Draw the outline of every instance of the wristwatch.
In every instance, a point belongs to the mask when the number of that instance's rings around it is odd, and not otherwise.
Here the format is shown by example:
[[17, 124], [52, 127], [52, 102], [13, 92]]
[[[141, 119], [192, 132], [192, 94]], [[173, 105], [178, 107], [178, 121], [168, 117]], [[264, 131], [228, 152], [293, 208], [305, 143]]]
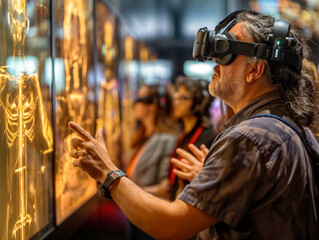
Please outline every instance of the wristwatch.
[[101, 195], [105, 197], [105, 198], [112, 199], [111, 194], [110, 196], [109, 188], [112, 183], [117, 179], [125, 176], [126, 178], [127, 176], [123, 171], [119, 170], [115, 170], [108, 173], [106, 178], [103, 183], [103, 184], [100, 185], [99, 188], [101, 192]]

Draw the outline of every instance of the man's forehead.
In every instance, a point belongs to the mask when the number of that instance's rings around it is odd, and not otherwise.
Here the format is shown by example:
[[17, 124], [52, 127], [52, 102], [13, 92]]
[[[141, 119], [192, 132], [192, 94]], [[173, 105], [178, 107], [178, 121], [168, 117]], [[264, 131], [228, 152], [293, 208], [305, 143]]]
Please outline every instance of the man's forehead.
[[249, 35], [249, 33], [245, 24], [246, 23], [240, 22], [238, 23], [232, 27], [232, 29], [228, 32], [230, 32], [235, 36], [238, 41], [249, 42], [254, 42], [252, 38]]

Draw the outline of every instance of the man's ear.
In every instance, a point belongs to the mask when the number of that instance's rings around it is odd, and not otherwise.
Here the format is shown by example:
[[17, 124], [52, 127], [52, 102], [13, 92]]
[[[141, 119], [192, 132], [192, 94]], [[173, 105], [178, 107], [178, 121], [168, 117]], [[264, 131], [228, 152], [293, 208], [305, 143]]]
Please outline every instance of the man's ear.
[[260, 78], [264, 73], [266, 69], [266, 65], [264, 61], [259, 59], [254, 63], [253, 64], [249, 64], [248, 69], [248, 74], [246, 76], [246, 80], [249, 84], [250, 83]]

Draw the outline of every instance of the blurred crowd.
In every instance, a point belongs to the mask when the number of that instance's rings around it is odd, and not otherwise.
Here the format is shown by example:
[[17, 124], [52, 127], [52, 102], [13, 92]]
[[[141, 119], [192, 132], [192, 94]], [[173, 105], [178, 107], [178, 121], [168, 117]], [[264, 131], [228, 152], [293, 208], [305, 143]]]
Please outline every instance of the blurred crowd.
[[[278, 0], [278, 4], [274, 5], [275, 11], [278, 11], [280, 18], [286, 20], [290, 22], [292, 26], [302, 31], [303, 35], [307, 38], [312, 40], [317, 43], [319, 42], [319, 1], [315, 0]], [[254, 0], [250, 0], [250, 7], [257, 11], [262, 11], [260, 1]]]

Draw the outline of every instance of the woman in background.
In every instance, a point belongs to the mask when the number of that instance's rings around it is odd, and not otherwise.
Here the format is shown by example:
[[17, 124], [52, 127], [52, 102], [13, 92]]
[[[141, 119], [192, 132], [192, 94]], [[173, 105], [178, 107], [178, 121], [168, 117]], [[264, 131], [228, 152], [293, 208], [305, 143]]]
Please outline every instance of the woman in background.
[[[135, 152], [132, 157], [130, 163], [126, 172], [128, 177], [134, 182], [145, 190], [157, 196], [163, 196], [158, 185], [163, 179], [167, 179], [170, 156], [176, 144], [177, 136], [177, 131], [170, 116], [171, 105], [170, 104], [170, 99], [165, 88], [157, 85], [142, 85], [138, 91], [137, 97], [134, 108], [135, 116], [138, 123], [138, 127], [131, 146], [135, 148]], [[132, 224], [130, 224], [130, 239], [154, 239]]]
[[[208, 89], [209, 82], [205, 80], [195, 80], [185, 77], [178, 77], [176, 83], [177, 90], [174, 95], [173, 100], [173, 106], [174, 118], [180, 122], [182, 131], [179, 138], [177, 145], [171, 157], [177, 161], [181, 158], [176, 153], [176, 148], [181, 148], [190, 152], [189, 147], [195, 146], [204, 150], [210, 147], [217, 134], [213, 129], [210, 122], [210, 116], [209, 109], [213, 100], [212, 96], [209, 94]], [[169, 180], [171, 200], [175, 200], [177, 196], [189, 181], [182, 179], [175, 175], [176, 167], [172, 164], [170, 164], [169, 173]]]
[[137, 130], [132, 142], [132, 146], [135, 150], [127, 170], [127, 174], [135, 183], [151, 193], [157, 195], [156, 189], [151, 187], [159, 182], [168, 176], [168, 167], [170, 155], [176, 144], [176, 129], [170, 116], [171, 105], [170, 104], [170, 99], [166, 91], [165, 87], [156, 85], [142, 85], [138, 91], [137, 97], [135, 101], [134, 111], [136, 120], [138, 124]]
[[[205, 159], [207, 154], [208, 154], [209, 150], [206, 145], [201, 145], [200, 148], [192, 144], [188, 146], [192, 153], [189, 153], [189, 151], [179, 148], [177, 148], [175, 152], [178, 154], [179, 158], [172, 158], [170, 163], [174, 165], [173, 173], [180, 178], [190, 182], [195, 178], [202, 168]], [[233, 110], [225, 103], [219, 99], [215, 98], [211, 106], [210, 111], [210, 120], [212, 124], [214, 131], [218, 134], [222, 132], [225, 128], [225, 124], [234, 114]]]

